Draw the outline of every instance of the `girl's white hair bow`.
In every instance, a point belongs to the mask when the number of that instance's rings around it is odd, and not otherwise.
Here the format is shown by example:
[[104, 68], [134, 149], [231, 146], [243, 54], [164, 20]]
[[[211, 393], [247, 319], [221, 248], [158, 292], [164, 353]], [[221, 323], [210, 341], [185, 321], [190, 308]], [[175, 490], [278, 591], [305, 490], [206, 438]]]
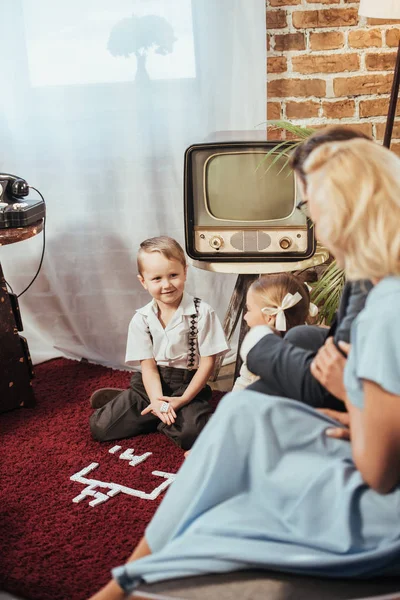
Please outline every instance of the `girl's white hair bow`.
[[272, 316], [276, 315], [275, 328], [280, 331], [286, 331], [287, 327], [285, 314], [284, 311], [294, 306], [303, 299], [299, 292], [294, 293], [296, 294], [287, 293], [283, 299], [281, 306], [275, 307], [265, 307], [261, 309], [263, 313], [267, 315]]
[[[314, 303], [310, 302], [309, 307], [309, 315], [312, 317], [318, 316], [317, 315], [319, 311], [318, 307]], [[306, 286], [309, 292], [313, 291], [312, 290], [312, 287], [306, 282], [305, 281], [305, 286]]]
[[312, 317], [316, 317], [319, 311], [318, 306], [311, 302], [310, 301], [309, 308], [309, 315]]

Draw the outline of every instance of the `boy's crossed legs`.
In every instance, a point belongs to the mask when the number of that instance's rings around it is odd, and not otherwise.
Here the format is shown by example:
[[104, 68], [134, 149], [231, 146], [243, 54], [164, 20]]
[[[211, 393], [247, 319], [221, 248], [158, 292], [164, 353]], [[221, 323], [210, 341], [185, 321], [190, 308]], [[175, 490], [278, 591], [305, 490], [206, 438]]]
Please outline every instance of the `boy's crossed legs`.
[[[209, 403], [212, 393], [209, 386], [205, 386], [193, 400], [178, 411], [175, 422], [169, 426], [160, 421], [160, 419], [151, 413], [141, 416], [142, 411], [149, 406], [150, 402], [143, 384], [141, 373], [137, 372], [132, 377], [129, 388], [118, 393], [110, 391], [110, 396], [114, 396], [108, 403], [94, 412], [90, 419], [90, 426], [93, 437], [99, 441], [110, 441], [160, 431], [185, 450], [189, 450], [208, 421], [211, 411]], [[160, 377], [164, 396], [181, 396], [187, 387], [195, 372], [169, 367], [159, 367]]]

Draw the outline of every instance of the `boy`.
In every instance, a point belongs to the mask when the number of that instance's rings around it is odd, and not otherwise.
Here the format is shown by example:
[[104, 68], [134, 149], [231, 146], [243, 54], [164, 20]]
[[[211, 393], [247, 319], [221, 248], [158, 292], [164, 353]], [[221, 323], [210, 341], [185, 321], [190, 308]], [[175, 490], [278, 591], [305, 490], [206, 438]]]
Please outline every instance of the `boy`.
[[204, 302], [192, 297], [184, 291], [187, 269], [185, 255], [180, 245], [172, 238], [162, 236], [149, 239], [141, 243], [137, 258], [139, 280], [154, 300], [136, 312], [129, 326], [126, 356], [126, 363], [136, 369], [128, 390], [99, 389], [91, 396], [91, 405], [97, 409], [89, 421], [93, 437], [100, 441], [109, 441], [157, 431], [161, 431], [185, 450], [189, 449], [209, 419], [211, 390], [206, 384], [213, 370], [218, 353], [226, 353], [229, 349], [219, 320], [212, 308]]

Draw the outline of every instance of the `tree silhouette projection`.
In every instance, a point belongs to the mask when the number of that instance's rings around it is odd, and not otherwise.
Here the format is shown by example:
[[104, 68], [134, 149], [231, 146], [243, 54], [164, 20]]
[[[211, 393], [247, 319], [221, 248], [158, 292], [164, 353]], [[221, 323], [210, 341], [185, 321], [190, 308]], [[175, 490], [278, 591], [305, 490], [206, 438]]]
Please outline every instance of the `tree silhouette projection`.
[[109, 38], [107, 48], [112, 55], [117, 57], [122, 56], [129, 58], [133, 53], [136, 57], [137, 63], [136, 81], [142, 81], [149, 80], [149, 76], [146, 69], [146, 62], [147, 56], [150, 50], [155, 50], [156, 54], [165, 55], [173, 52], [173, 44], [177, 40], [172, 27], [165, 18], [155, 15], [147, 15], [140, 17], [133, 15], [131, 17], [125, 18], [117, 22], [112, 29]]

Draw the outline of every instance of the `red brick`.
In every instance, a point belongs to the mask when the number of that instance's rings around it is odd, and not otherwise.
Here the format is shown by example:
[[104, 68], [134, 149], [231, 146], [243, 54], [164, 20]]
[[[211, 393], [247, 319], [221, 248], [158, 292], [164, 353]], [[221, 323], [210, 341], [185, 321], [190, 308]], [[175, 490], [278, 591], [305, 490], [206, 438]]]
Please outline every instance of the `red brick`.
[[276, 98], [293, 97], [307, 97], [312, 96], [321, 97], [325, 97], [326, 93], [326, 81], [319, 79], [290, 79], [286, 78], [284, 79], [279, 79], [269, 82], [267, 87], [268, 97], [271, 98], [278, 97]]
[[362, 30], [358, 29], [349, 31], [348, 42], [350, 47], [359, 48], [382, 47], [382, 31], [379, 29]]
[[267, 102], [267, 119], [270, 120], [279, 120], [282, 118], [282, 114], [281, 103], [279, 102]]
[[317, 117], [318, 116], [320, 104], [316, 102], [308, 101], [304, 102], [286, 102], [286, 116], [289, 118], [293, 118], [297, 119]]
[[[389, 102], [389, 98], [381, 98], [377, 99], [373, 99], [361, 100], [359, 105], [360, 117], [365, 117], [386, 116], [388, 112]], [[396, 114], [400, 117], [400, 102], [397, 102]]]
[[[382, 123], [380, 123], [376, 124], [376, 139], [379, 140], [383, 140], [386, 127], [386, 122]], [[396, 121], [393, 126], [392, 137], [394, 139], [400, 139], [400, 121]]]
[[386, 43], [389, 47], [397, 47], [399, 43], [399, 38], [400, 30], [398, 29], [391, 29], [386, 31], [385, 35], [385, 39]]
[[270, 73], [279, 73], [286, 72], [287, 70], [287, 60], [285, 57], [279, 56], [275, 56], [273, 57], [269, 57], [267, 60], [267, 72]]
[[355, 71], [359, 70], [359, 56], [356, 54], [323, 54], [319, 55], [311, 54], [310, 55], [296, 56], [292, 58], [293, 71], [304, 74], [315, 73], [338, 73], [346, 71]]
[[286, 11], [281, 9], [282, 10], [277, 10], [273, 11], [269, 10], [266, 11], [266, 23], [267, 29], [281, 29], [287, 27], [287, 20]]
[[344, 35], [342, 32], [331, 31], [327, 32], [321, 32], [317, 33], [313, 32], [310, 33], [310, 46], [311, 50], [326, 50], [342, 48], [344, 45]]
[[342, 96], [377, 94], [389, 93], [391, 88], [392, 78], [392, 74], [378, 74], [376, 75], [369, 75], [340, 78], [335, 78], [333, 84], [334, 92], [337, 97]]
[[341, 27], [347, 27], [355, 25], [358, 23], [358, 13], [356, 8], [334, 8], [330, 9], [326, 9], [306, 11], [294, 11], [292, 16], [293, 26], [298, 29], [308, 28]]
[[400, 156], [400, 142], [392, 142], [390, 148], [396, 155]]
[[297, 5], [301, 4], [301, 0], [269, 0], [269, 5], [273, 7]]
[[329, 102], [330, 101], [323, 102], [323, 113], [326, 118], [334, 119], [347, 118], [353, 117], [355, 113], [355, 104], [354, 100], [348, 100], [344, 100]]
[[279, 52], [285, 51], [304, 50], [306, 49], [305, 35], [302, 33], [292, 33], [288, 34], [279, 34], [275, 35], [275, 50]]
[[[346, 128], [354, 129], [361, 132], [370, 137], [372, 137], [372, 124], [370, 123], [340, 123], [340, 125]], [[315, 129], [319, 129], [317, 130], [324, 128], [328, 123], [323, 123], [325, 124], [315, 125], [313, 123], [312, 128]]]
[[272, 126], [268, 126], [266, 132], [267, 130], [267, 139], [270, 140], [280, 140], [284, 139], [284, 133], [282, 130]]
[[372, 53], [366, 55], [366, 66], [367, 70], [372, 71], [377, 71], [388, 70], [393, 71], [394, 69], [396, 58], [397, 53]]
[[[392, 19], [393, 20], [386, 19], [388, 20], [382, 19], [367, 18], [367, 24], [370, 25], [374, 26], [376, 25], [380, 26], [385, 25], [391, 25], [400, 23], [400, 20]], [[380, 0], [376, 0], [377, 2]]]

